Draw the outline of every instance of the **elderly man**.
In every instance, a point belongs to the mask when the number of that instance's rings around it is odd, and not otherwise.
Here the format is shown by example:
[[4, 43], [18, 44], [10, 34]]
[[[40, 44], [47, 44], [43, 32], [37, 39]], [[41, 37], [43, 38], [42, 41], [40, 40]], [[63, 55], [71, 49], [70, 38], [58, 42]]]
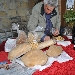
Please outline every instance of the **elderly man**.
[[[35, 28], [39, 29], [36, 31], [39, 33], [41, 40], [42, 41], [46, 41], [51, 39], [50, 35], [58, 36], [57, 35], [59, 34], [60, 26], [60, 18], [58, 9], [57, 4], [57, 0], [46, 0], [42, 1], [35, 5], [32, 10], [32, 13], [28, 22], [28, 25], [27, 26], [29, 31], [33, 31], [37, 29]], [[53, 27], [55, 28], [54, 32], [53, 33], [51, 32]], [[43, 31], [39, 31], [40, 29], [45, 30]]]

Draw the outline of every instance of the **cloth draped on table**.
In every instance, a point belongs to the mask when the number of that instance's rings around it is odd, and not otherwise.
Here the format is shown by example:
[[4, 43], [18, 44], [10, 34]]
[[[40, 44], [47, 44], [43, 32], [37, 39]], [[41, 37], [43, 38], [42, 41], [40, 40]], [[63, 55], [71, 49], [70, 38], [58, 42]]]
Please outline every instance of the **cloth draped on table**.
[[73, 56], [73, 60], [68, 61], [66, 62], [60, 63], [55, 61], [50, 67], [48, 67], [45, 69], [41, 71], [38, 70], [32, 74], [35, 75], [75, 75], [75, 50], [73, 50], [73, 44], [71, 44], [71, 45], [66, 47], [62, 46], [63, 50], [68, 53], [72, 58]]
[[[66, 62], [60, 63], [56, 61], [54, 62], [53, 63], [50, 67], [48, 67], [41, 71], [38, 70], [33, 73], [32, 75], [75, 75], [75, 50], [73, 50], [73, 44], [70, 45], [65, 47], [63, 46], [62, 45], [63, 50], [70, 55], [70, 56], [74, 59]], [[8, 53], [7, 53], [3, 51], [1, 51], [0, 54], [0, 62], [5, 61], [5, 60], [8, 61], [8, 58], [7, 60]], [[45, 48], [44, 51], [46, 50]], [[47, 49], [48, 49], [48, 48], [47, 47]]]
[[6, 41], [3, 41], [0, 45], [0, 51], [4, 51], [5, 49], [4, 48]]

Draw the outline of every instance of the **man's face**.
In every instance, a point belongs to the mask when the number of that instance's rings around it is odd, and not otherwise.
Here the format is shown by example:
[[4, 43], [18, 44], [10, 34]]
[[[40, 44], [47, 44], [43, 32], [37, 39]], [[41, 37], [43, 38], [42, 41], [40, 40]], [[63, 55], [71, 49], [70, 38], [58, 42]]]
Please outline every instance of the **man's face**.
[[48, 4], [44, 5], [44, 7], [45, 13], [50, 14], [53, 10], [55, 7], [54, 6], [50, 6]]

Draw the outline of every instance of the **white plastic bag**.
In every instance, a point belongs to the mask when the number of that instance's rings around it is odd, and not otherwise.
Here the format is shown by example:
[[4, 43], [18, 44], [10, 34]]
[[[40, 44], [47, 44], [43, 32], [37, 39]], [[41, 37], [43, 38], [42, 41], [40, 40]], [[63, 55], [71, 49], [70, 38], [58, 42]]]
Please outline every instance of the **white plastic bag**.
[[43, 32], [44, 31], [43, 27], [39, 26], [37, 26], [35, 30], [32, 32]]
[[18, 37], [16, 38], [16, 42], [17, 46], [19, 44], [25, 43], [27, 39], [27, 36], [25, 32], [21, 30], [18, 30], [17, 33], [18, 33]]
[[18, 32], [19, 28], [19, 24], [18, 23], [16, 24], [17, 23], [12, 23], [12, 30], [17, 30]]
[[15, 46], [16, 48], [16, 39], [14, 39], [8, 38], [8, 39], [5, 44], [5, 52], [10, 52]]

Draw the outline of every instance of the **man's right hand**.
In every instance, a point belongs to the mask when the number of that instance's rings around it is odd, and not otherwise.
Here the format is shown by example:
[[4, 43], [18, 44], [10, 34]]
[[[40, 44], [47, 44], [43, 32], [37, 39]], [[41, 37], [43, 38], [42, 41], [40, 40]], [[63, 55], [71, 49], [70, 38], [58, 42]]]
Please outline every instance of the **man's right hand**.
[[50, 37], [49, 36], [45, 36], [44, 41], [46, 41], [50, 40]]

